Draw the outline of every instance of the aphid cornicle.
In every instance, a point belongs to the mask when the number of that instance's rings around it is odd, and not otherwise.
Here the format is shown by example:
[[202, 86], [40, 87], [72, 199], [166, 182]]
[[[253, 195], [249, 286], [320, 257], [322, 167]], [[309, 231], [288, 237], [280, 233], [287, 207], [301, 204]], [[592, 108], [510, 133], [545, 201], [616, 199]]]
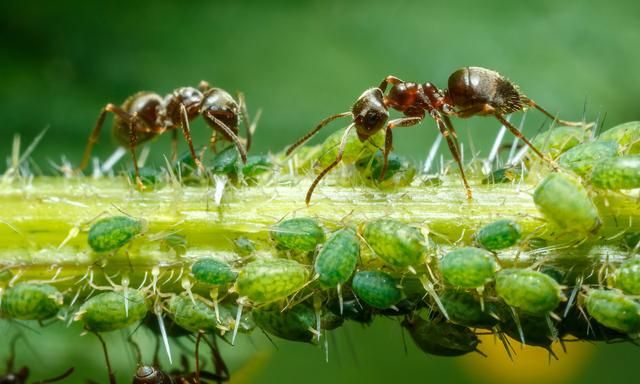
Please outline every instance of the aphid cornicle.
[[[191, 87], [182, 87], [175, 90], [164, 98], [155, 93], [146, 91], [136, 93], [130, 97], [120, 106], [109, 103], [101, 111], [88, 141], [79, 169], [84, 169], [88, 165], [93, 147], [98, 140], [107, 113], [114, 113], [113, 134], [119, 144], [129, 148], [132, 155], [137, 186], [141, 189], [145, 189], [140, 179], [136, 155], [136, 147], [168, 131], [173, 132], [172, 143], [175, 159], [177, 145], [177, 131], [181, 129], [189, 147], [190, 153], [195, 163], [199, 168], [203, 168], [192, 143], [189, 122], [201, 115], [207, 124], [213, 131], [210, 141], [212, 147], [219, 139], [235, 143], [244, 163], [246, 160], [246, 153], [251, 145], [251, 138], [256, 122], [250, 124], [243, 94], [238, 92], [238, 102], [230, 94], [221, 88], [212, 87], [203, 80], [197, 88]], [[247, 130], [246, 148], [238, 136], [238, 126], [241, 118]]]
[[[393, 143], [392, 130], [397, 127], [405, 127], [418, 124], [428, 115], [435, 120], [440, 132], [447, 141], [450, 150], [459, 168], [468, 199], [472, 199], [472, 192], [465, 176], [456, 132], [450, 120], [450, 116], [465, 118], [476, 116], [493, 116], [499, 121], [543, 159], [547, 159], [521, 132], [506, 119], [505, 115], [532, 107], [537, 109], [550, 118], [562, 125], [580, 125], [582, 124], [560, 120], [523, 94], [517, 86], [495, 71], [480, 67], [464, 67], [452, 73], [448, 80], [448, 89], [441, 90], [429, 82], [422, 84], [404, 81], [394, 76], [387, 76], [378, 87], [366, 90], [356, 101], [350, 111], [337, 114], [324, 119], [312, 130], [287, 149], [287, 156], [336, 118], [350, 117], [352, 122], [345, 131], [335, 160], [321, 172], [312, 183], [307, 193], [306, 200], [307, 206], [315, 188], [322, 178], [341, 161], [349, 132], [355, 127], [360, 141], [365, 141], [383, 129], [385, 133], [385, 144], [383, 152], [384, 164], [379, 178], [383, 179]], [[404, 117], [388, 121], [390, 108], [404, 113]], [[388, 85], [392, 86], [385, 96]]]

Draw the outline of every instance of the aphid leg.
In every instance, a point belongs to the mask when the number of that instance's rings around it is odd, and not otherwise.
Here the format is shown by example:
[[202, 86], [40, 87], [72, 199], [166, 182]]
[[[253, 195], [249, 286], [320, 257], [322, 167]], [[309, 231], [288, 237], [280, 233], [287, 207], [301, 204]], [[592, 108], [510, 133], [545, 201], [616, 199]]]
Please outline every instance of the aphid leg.
[[180, 112], [181, 124], [183, 132], [184, 137], [187, 142], [191, 155], [196, 165], [205, 175], [206, 171], [200, 160], [197, 155], [194, 148], [191, 136], [188, 116], [186, 108], [184, 104], [180, 104]]
[[314, 332], [316, 335], [318, 343], [319, 341], [320, 343], [321, 331], [321, 318], [322, 302], [321, 298], [317, 295], [314, 295], [313, 299], [313, 303], [316, 320], [316, 330], [315, 328]]
[[387, 125], [385, 132], [385, 146], [383, 152], [383, 158], [384, 160], [382, 169], [379, 176], [379, 181], [383, 181], [388, 165], [388, 156], [392, 149], [393, 140], [392, 133], [392, 129], [399, 127], [407, 127], [415, 125], [419, 123], [423, 120], [423, 117], [407, 117], [391, 120]]
[[529, 98], [526, 103], [531, 107], [535, 108], [548, 117], [553, 121], [558, 123], [559, 125], [564, 126], [578, 127], [587, 126], [586, 122], [575, 122], [558, 119], [556, 115], [553, 115]]
[[[472, 191], [469, 185], [464, 172], [464, 168], [460, 158], [459, 148], [457, 145], [457, 139], [455, 139], [455, 132], [451, 123], [447, 116], [443, 116], [442, 118], [438, 115], [433, 115], [435, 120], [442, 135], [446, 140], [451, 153], [459, 168], [463, 182], [466, 192], [468, 201], [472, 199]], [[449, 124], [444, 124], [443, 119], [449, 122]]]
[[121, 108], [113, 104], [109, 103], [102, 109], [99, 115], [95, 125], [89, 138], [84, 153], [83, 157], [78, 170], [84, 169], [89, 163], [93, 147], [98, 141], [103, 124], [106, 117], [106, 113], [109, 112], [115, 113], [119, 117], [126, 122], [130, 121], [131, 115], [127, 112]]
[[218, 119], [211, 113], [207, 111], [207, 115], [216, 125], [219, 128], [233, 141], [236, 146], [241, 157], [243, 163], [246, 163], [247, 159], [247, 155], [245, 147], [242, 144], [239, 138], [225, 123]]
[[426, 275], [422, 274], [419, 278], [420, 281], [427, 294], [431, 296], [435, 302], [438, 307], [440, 311], [447, 320], [450, 320], [447, 312], [432, 284], [428, 279]]
[[352, 116], [352, 114], [349, 110], [349, 112], [345, 112], [330, 116], [321, 121], [314, 129], [309, 132], [299, 139], [286, 150], [286, 155], [288, 156], [297, 148], [303, 144], [312, 137], [316, 134], [324, 127], [331, 122], [336, 119], [348, 116]]
[[108, 371], [109, 381], [110, 384], [117, 384], [116, 381], [114, 372], [112, 370], [109, 358], [106, 344], [103, 338], [97, 332], [93, 332], [94, 334], [99, 340], [102, 346], [103, 351]]
[[389, 75], [381, 83], [378, 88], [384, 93], [385, 92], [388, 85], [389, 84], [395, 85], [396, 84], [403, 83], [404, 81], [394, 76]]
[[510, 130], [512, 134], [522, 141], [538, 155], [541, 159], [549, 164], [557, 171], [557, 166], [554, 165], [552, 161], [543, 154], [514, 126], [510, 122], [505, 119], [503, 115], [494, 110], [494, 116], [506, 127]]
[[338, 152], [336, 158], [330, 165], [323, 169], [313, 182], [307, 192], [305, 200], [307, 206], [309, 205], [311, 197], [316, 186], [329, 171], [339, 164], [342, 159], [343, 155], [346, 145], [348, 136], [351, 130], [355, 125], [353, 123], [348, 126], [343, 135]]

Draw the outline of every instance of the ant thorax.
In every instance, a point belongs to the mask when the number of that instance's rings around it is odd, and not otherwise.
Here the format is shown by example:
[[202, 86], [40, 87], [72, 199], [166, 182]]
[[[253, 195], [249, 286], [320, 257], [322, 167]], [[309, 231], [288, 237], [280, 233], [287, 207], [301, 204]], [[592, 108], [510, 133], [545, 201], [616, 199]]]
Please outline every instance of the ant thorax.
[[184, 106], [189, 120], [194, 119], [199, 113], [200, 107], [203, 97], [202, 93], [198, 89], [191, 87], [182, 87], [175, 90], [171, 93], [165, 96], [163, 104], [164, 104], [164, 112], [167, 125], [174, 126], [179, 126], [181, 122], [181, 113], [182, 106]]

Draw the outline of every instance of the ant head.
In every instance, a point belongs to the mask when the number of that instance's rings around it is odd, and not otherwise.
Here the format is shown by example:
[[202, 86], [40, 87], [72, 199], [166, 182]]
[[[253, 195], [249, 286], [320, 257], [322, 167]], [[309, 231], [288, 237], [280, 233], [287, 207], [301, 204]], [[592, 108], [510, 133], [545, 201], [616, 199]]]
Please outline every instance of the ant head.
[[171, 383], [170, 378], [163, 372], [154, 367], [145, 365], [140, 365], [137, 369], [133, 381], [134, 384], [146, 384], [167, 383]]
[[239, 121], [239, 108], [238, 104], [228, 92], [219, 88], [212, 88], [205, 93], [200, 112], [210, 126], [216, 126], [216, 123], [212, 117], [222, 122], [233, 131], [237, 132]]
[[363, 141], [367, 139], [382, 129], [388, 120], [389, 114], [388, 110], [384, 103], [384, 96], [382, 91], [378, 88], [372, 88], [365, 91], [357, 100], [352, 109], [353, 121], [355, 125], [359, 139]]

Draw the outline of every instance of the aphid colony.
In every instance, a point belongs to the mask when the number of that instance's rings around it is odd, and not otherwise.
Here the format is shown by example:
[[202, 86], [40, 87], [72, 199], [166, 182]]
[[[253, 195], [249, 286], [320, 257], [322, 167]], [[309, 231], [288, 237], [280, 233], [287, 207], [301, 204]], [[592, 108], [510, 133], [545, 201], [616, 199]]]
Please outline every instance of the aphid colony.
[[[162, 287], [159, 268], [151, 271], [152, 280], [140, 282], [136, 288], [124, 275], [119, 286], [105, 276], [112, 286], [97, 287], [92, 278], [100, 270], [95, 266], [88, 276], [82, 276], [96, 292], [80, 302], [70, 289], [60, 291], [55, 280], [49, 283], [14, 281], [11, 270], [4, 270], [0, 309], [2, 317], [15, 320], [44, 320], [69, 316], [86, 330], [97, 335], [152, 321], [166, 340], [168, 323], [185, 334], [196, 335], [196, 356], [201, 337], [211, 346], [216, 372], [198, 370], [183, 374], [219, 382], [228, 379], [228, 372], [212, 343], [219, 337], [234, 345], [237, 333], [249, 333], [257, 327], [278, 338], [317, 344], [325, 334], [349, 320], [367, 324], [376, 316], [397, 317], [420, 349], [431, 354], [452, 356], [481, 351], [476, 332], [487, 330], [497, 334], [510, 352], [509, 336], [524, 343], [546, 348], [553, 354], [551, 343], [573, 337], [609, 341], [634, 339], [640, 330], [640, 304], [635, 298], [640, 292], [640, 260], [633, 258], [621, 263], [604, 279], [591, 269], [561, 268], [543, 257], [528, 266], [500, 256], [504, 253], [538, 248], [533, 239], [523, 237], [523, 230], [514, 218], [499, 219], [479, 227], [469, 239], [459, 244], [440, 243], [422, 227], [384, 218], [338, 227], [329, 232], [321, 221], [310, 217], [297, 217], [276, 222], [269, 229], [270, 253], [257, 253], [253, 242], [245, 237], [236, 239], [237, 257], [230, 259], [207, 257], [192, 261], [182, 260], [181, 293]], [[540, 183], [534, 193], [534, 200], [550, 221], [588, 234], [598, 230], [601, 219], [581, 184], [565, 174], [553, 173]], [[87, 243], [97, 258], [109, 263], [109, 257], [133, 241], [144, 241], [145, 221], [127, 216], [110, 216], [95, 221], [88, 230]], [[137, 376], [162, 374], [160, 367], [147, 365], [141, 361]], [[175, 237], [169, 243], [187, 247], [189, 241]], [[568, 197], [568, 201], [551, 198], [553, 194]], [[110, 383], [116, 381], [107, 362]], [[563, 209], [566, 203], [573, 204], [571, 209]]]

